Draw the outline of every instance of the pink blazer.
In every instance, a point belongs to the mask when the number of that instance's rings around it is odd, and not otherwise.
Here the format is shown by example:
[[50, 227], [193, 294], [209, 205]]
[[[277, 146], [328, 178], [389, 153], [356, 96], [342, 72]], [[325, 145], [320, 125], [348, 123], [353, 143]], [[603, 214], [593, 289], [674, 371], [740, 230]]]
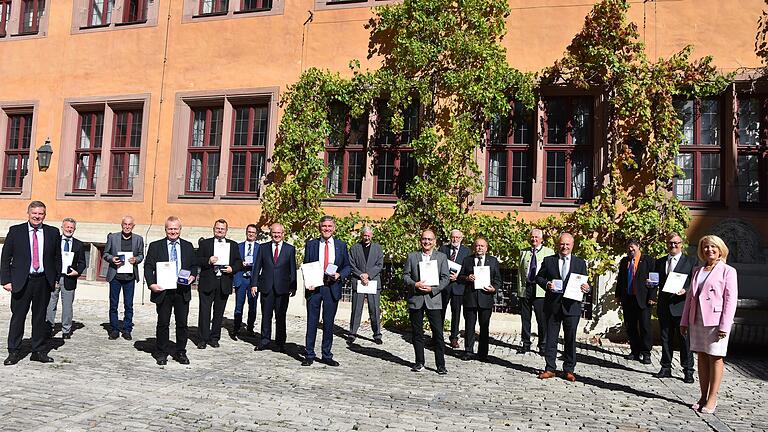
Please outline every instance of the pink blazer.
[[695, 321], [697, 307], [693, 304], [698, 295], [698, 304], [702, 317], [703, 325], [709, 327], [718, 326], [719, 330], [729, 334], [734, 318], [738, 297], [738, 290], [737, 273], [734, 268], [722, 262], [716, 265], [703, 285], [701, 294], [699, 295], [699, 284], [697, 279], [702, 267], [696, 267], [694, 270], [689, 291], [687, 293], [680, 326], [687, 327]]

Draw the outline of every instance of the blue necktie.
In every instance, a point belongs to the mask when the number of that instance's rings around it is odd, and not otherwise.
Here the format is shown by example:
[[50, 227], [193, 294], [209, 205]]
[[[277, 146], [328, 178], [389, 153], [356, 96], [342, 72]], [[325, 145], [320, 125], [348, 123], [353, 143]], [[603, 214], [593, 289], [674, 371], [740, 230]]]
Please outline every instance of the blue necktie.
[[171, 255], [170, 259], [175, 263], [176, 269], [176, 273], [178, 276], [179, 270], [178, 257], [176, 247], [176, 242], [172, 240], [171, 245]]
[[70, 239], [65, 238], [64, 240], [65, 242], [64, 250], [65, 252], [69, 252], [70, 250]]
[[633, 257], [629, 260], [628, 279], [628, 294], [631, 295], [633, 294], [633, 290], [634, 268], [634, 257]]

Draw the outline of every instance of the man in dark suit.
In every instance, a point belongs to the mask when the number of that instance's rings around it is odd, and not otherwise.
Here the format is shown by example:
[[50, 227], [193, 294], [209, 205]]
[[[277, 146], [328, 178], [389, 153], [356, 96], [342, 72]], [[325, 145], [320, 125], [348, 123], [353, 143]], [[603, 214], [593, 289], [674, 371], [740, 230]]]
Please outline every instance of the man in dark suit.
[[[46, 320], [51, 331], [54, 326], [58, 302], [60, 295], [62, 302], [62, 339], [70, 339], [72, 332], [73, 310], [73, 304], [78, 277], [84, 272], [87, 267], [83, 245], [81, 241], [73, 237], [76, 227], [76, 221], [72, 218], [65, 218], [62, 223], [61, 232], [62, 230], [61, 247], [63, 264], [58, 284], [52, 293], [48, 304]], [[69, 263], [68, 257], [71, 257], [71, 263], [64, 267], [64, 263]]]
[[[671, 365], [674, 352], [673, 347], [674, 338], [678, 338], [680, 350], [680, 362], [684, 372], [684, 383], [694, 383], [694, 361], [693, 354], [690, 350], [688, 334], [681, 335], [679, 327], [685, 301], [685, 295], [690, 286], [693, 269], [697, 264], [697, 260], [682, 253], [682, 238], [676, 233], [672, 233], [667, 238], [668, 255], [658, 259], [655, 264], [655, 271], [659, 273], [659, 286], [657, 312], [659, 321], [662, 350], [661, 363], [661, 369], [654, 377], [661, 378], [672, 377]], [[689, 275], [682, 290], [676, 293], [667, 293], [662, 291], [670, 272], [674, 272]]]
[[652, 345], [652, 332], [650, 319], [651, 307], [655, 304], [656, 296], [656, 289], [647, 283], [650, 273], [655, 267], [655, 260], [651, 257], [641, 253], [639, 241], [632, 239], [627, 242], [628, 255], [620, 260], [617, 279], [615, 296], [623, 311], [624, 324], [628, 337], [631, 351], [627, 358], [633, 360], [638, 360], [645, 364], [651, 364], [650, 353]]
[[126, 340], [132, 340], [131, 334], [133, 327], [133, 302], [135, 285], [139, 280], [139, 270], [138, 266], [144, 259], [144, 240], [141, 236], [132, 232], [135, 226], [134, 218], [130, 216], [124, 216], [121, 222], [121, 231], [108, 234], [102, 259], [109, 264], [106, 277], [109, 284], [109, 316], [110, 326], [109, 339], [114, 340], [118, 338], [120, 334], [118, 315], [118, 309], [121, 290], [122, 291], [124, 307], [124, 315], [122, 333]]
[[242, 270], [235, 273], [233, 281], [236, 298], [234, 314], [233, 333], [232, 337], [236, 339], [242, 325], [244, 308], [247, 300], [248, 308], [248, 312], [246, 324], [246, 331], [249, 336], [253, 336], [254, 325], [256, 317], [256, 310], [258, 295], [258, 291], [252, 294], [251, 287], [251, 280], [253, 268], [259, 249], [259, 245], [256, 241], [258, 230], [257, 226], [253, 224], [249, 224], [246, 228], [246, 241], [242, 242], [238, 245], [240, 254], [243, 259], [243, 266]]
[[[546, 349], [546, 368], [538, 377], [544, 379], [555, 377], [558, 336], [562, 325], [564, 336], [563, 370], [565, 374], [565, 379], [572, 382], [576, 380], [574, 373], [576, 362], [576, 334], [582, 310], [582, 301], [569, 299], [564, 297], [564, 292], [572, 274], [588, 275], [587, 263], [582, 259], [571, 254], [575, 238], [570, 233], [562, 233], [558, 240], [558, 254], [543, 258], [542, 265], [536, 277], [537, 284], [546, 290], [544, 310], [548, 325]], [[590, 289], [589, 283], [583, 283], [580, 287], [582, 293], [588, 293]]]
[[20, 350], [27, 315], [31, 305], [32, 315], [32, 353], [31, 360], [45, 363], [54, 361], [46, 353], [46, 343], [48, 327], [45, 321], [47, 306], [61, 272], [61, 241], [59, 231], [51, 226], [43, 224], [46, 214], [46, 205], [39, 201], [32, 201], [27, 208], [28, 222], [12, 226], [5, 238], [0, 259], [0, 282], [5, 290], [11, 293], [11, 318], [8, 333], [8, 356], [4, 362], [5, 366], [15, 364], [22, 358]]
[[297, 286], [296, 247], [283, 241], [284, 235], [284, 226], [278, 223], [271, 224], [270, 231], [271, 241], [260, 244], [254, 260], [251, 282], [251, 289], [253, 296], [261, 294], [261, 309], [262, 313], [261, 326], [261, 339], [255, 350], [263, 350], [268, 348], [271, 342], [272, 318], [274, 313], [275, 319], [275, 344], [278, 351], [283, 352], [285, 348], [286, 338], [286, 316], [290, 298], [296, 294]]
[[[474, 254], [465, 258], [462, 263], [462, 267], [458, 279], [465, 284], [463, 299], [465, 327], [465, 353], [462, 360], [470, 360], [474, 358], [475, 325], [479, 320], [480, 328], [480, 334], [477, 358], [482, 361], [487, 361], [489, 338], [489, 324], [494, 305], [495, 293], [501, 288], [502, 280], [498, 261], [495, 257], [488, 255], [488, 241], [482, 237], [478, 237], [474, 243]], [[486, 266], [490, 268], [490, 284], [476, 289], [475, 284], [475, 266], [481, 267]]]
[[[182, 224], [177, 216], [169, 216], [165, 223], [166, 238], [154, 241], [148, 247], [144, 268], [144, 276], [151, 292], [150, 301], [155, 303], [158, 316], [156, 331], [157, 350], [155, 357], [158, 365], [167, 365], [167, 357], [170, 353], [169, 338], [169, 327], [172, 311], [175, 317], [176, 333], [176, 340], [174, 357], [180, 364], [189, 364], [189, 360], [186, 354], [186, 346], [188, 338], [188, 322], [189, 303], [191, 299], [191, 285], [194, 281], [198, 271], [197, 260], [193, 244], [180, 238]], [[158, 265], [171, 266], [184, 283], [177, 283], [173, 286], [159, 286], [158, 281]], [[190, 276], [185, 276], [188, 271]]]
[[[322, 355], [320, 362], [330, 366], [339, 366], [338, 362], [333, 359], [332, 348], [334, 321], [338, 304], [342, 294], [342, 283], [351, 273], [346, 243], [332, 237], [336, 229], [335, 218], [326, 215], [321, 218], [319, 224], [320, 238], [311, 240], [306, 243], [304, 254], [304, 263], [318, 262], [322, 264], [325, 273], [323, 287], [306, 287], [307, 311], [306, 356], [301, 366], [310, 366], [316, 357], [314, 349], [318, 324], [322, 307], [323, 322]], [[328, 270], [331, 263], [336, 267], [335, 271]]]
[[[373, 231], [371, 227], [366, 226], [361, 229], [361, 240], [350, 248], [349, 252], [353, 287], [350, 326], [348, 344], [352, 345], [355, 341], [362, 317], [363, 304], [367, 298], [369, 315], [375, 344], [383, 344], [380, 323], [380, 295], [382, 288], [380, 274], [384, 264], [384, 256], [381, 246], [373, 241]], [[358, 293], [359, 285], [367, 286], [373, 280], [377, 285], [375, 294]]]
[[[233, 290], [233, 273], [242, 270], [242, 261], [237, 243], [225, 237], [228, 231], [228, 224], [225, 219], [220, 219], [215, 222], [213, 230], [214, 237], [203, 240], [199, 245], [197, 252], [198, 265], [201, 269], [198, 286], [199, 299], [198, 336], [197, 349], [205, 349], [208, 344], [213, 348], [218, 348], [221, 335], [221, 327], [228, 298]], [[228, 257], [218, 256], [216, 250], [217, 245], [228, 251]], [[223, 255], [225, 252], [219, 250], [218, 255]]]
[[[450, 269], [449, 265], [450, 277], [450, 282], [446, 288], [441, 291], [442, 299], [442, 319], [445, 323], [446, 314], [449, 303], [451, 308], [451, 328], [449, 338], [450, 346], [455, 349], [459, 347], [458, 339], [459, 335], [459, 327], [461, 315], [461, 309], [463, 302], [462, 297], [465, 292], [463, 283], [457, 280], [458, 274], [458, 269]], [[469, 248], [461, 244], [463, 237], [463, 233], [458, 230], [452, 230], [450, 237], [451, 240], [449, 244], [440, 246], [438, 250], [447, 256], [449, 260], [460, 265], [471, 252]]]

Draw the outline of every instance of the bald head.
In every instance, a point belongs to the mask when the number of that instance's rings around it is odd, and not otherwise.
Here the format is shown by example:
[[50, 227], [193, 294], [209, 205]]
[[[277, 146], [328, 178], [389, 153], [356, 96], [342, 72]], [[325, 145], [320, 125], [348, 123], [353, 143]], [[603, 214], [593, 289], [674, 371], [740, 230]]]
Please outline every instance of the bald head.
[[560, 235], [558, 240], [558, 244], [559, 252], [561, 256], [566, 256], [571, 254], [574, 243], [574, 237], [569, 233], [565, 232]]

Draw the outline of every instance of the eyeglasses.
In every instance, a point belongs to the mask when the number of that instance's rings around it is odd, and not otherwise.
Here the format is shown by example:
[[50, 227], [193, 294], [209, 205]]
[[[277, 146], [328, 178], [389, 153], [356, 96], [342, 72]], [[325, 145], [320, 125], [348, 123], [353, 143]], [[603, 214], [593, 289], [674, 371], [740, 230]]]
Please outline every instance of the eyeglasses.
[[679, 241], [677, 242], [671, 241], [670, 240], [667, 244], [671, 246], [674, 246], [679, 245], [683, 242]]
[[434, 238], [422, 237], [421, 240], [424, 241], [434, 241]]

